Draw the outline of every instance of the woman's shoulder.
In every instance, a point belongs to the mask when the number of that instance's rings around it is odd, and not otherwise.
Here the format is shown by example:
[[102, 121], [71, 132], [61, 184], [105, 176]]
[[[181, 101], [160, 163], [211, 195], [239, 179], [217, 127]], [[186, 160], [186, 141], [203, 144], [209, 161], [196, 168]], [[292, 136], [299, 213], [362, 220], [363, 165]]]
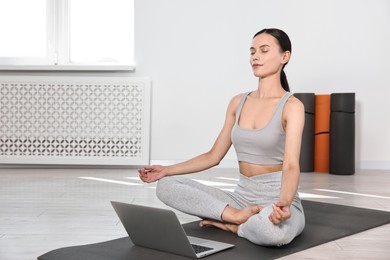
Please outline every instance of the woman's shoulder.
[[237, 111], [236, 110], [243, 96], [247, 94], [248, 93], [240, 93], [236, 95], [231, 98], [229, 105], [229, 110], [233, 111]]
[[236, 95], [231, 98], [230, 104], [232, 104], [236, 106], [239, 104], [243, 97], [243, 96], [248, 94], [250, 92], [242, 92], [244, 93], [240, 93]]
[[231, 100], [234, 101], [240, 101], [243, 96], [244, 95], [247, 93], [238, 93], [240, 94], [235, 94], [237, 95], [233, 96]]
[[231, 101], [236, 102], [240, 102], [243, 97], [248, 95], [253, 91], [249, 91], [247, 92], [243, 92], [236, 95], [232, 97]]
[[304, 114], [304, 106], [302, 102], [292, 94], [291, 94], [287, 101], [285, 105], [285, 110], [288, 111], [301, 113], [302, 111]]
[[303, 106], [303, 104], [299, 99], [295, 97], [293, 93], [290, 93], [290, 96], [287, 101], [289, 101], [286, 103], [288, 103], [292, 106]]

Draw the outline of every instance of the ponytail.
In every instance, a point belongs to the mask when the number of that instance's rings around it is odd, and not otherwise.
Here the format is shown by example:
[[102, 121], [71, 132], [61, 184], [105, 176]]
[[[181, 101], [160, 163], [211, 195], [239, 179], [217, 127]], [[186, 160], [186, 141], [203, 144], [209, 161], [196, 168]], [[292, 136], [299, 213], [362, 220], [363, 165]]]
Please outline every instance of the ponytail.
[[284, 90], [288, 92], [290, 92], [290, 90], [286, 75], [284, 71], [284, 69], [282, 69], [280, 78], [281, 82], [281, 84]]

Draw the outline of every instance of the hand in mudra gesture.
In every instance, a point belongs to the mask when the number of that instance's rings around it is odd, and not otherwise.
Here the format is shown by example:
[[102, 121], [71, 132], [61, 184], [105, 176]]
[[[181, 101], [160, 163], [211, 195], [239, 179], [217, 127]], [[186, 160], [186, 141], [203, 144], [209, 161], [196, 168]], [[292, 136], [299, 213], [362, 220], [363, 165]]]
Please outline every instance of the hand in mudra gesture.
[[159, 165], [153, 165], [151, 166], [145, 166], [141, 168], [138, 170], [140, 179], [144, 182], [149, 183], [154, 182], [160, 179], [165, 176], [166, 176], [166, 167]]
[[287, 203], [281, 202], [280, 201], [273, 204], [272, 203], [273, 210], [271, 214], [269, 215], [269, 219], [272, 223], [277, 224], [281, 223], [281, 222], [286, 220], [290, 218], [291, 216], [290, 207]]

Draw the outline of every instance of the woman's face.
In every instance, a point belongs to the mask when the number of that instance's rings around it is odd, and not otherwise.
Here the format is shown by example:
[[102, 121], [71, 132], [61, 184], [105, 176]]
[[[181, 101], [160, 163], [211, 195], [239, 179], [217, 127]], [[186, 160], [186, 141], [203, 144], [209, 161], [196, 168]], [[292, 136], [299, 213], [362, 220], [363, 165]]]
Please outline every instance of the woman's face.
[[290, 51], [282, 52], [276, 38], [269, 34], [263, 33], [254, 38], [250, 50], [250, 62], [254, 75], [261, 78], [265, 78], [269, 76], [274, 75], [280, 72], [284, 64], [287, 63], [290, 57]]

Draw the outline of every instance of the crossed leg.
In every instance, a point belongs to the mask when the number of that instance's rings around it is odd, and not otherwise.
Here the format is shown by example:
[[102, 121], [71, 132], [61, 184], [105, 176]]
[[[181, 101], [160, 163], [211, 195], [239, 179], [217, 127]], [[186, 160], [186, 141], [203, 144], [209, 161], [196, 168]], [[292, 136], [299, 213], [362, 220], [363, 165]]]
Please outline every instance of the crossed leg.
[[228, 206], [225, 209], [222, 214], [222, 221], [218, 221], [211, 219], [206, 219], [200, 222], [200, 227], [209, 226], [213, 226], [223, 230], [231, 232], [237, 235], [239, 225], [246, 222], [253, 215], [257, 214], [261, 211], [262, 207], [257, 205], [251, 205], [242, 209], [238, 209]]

